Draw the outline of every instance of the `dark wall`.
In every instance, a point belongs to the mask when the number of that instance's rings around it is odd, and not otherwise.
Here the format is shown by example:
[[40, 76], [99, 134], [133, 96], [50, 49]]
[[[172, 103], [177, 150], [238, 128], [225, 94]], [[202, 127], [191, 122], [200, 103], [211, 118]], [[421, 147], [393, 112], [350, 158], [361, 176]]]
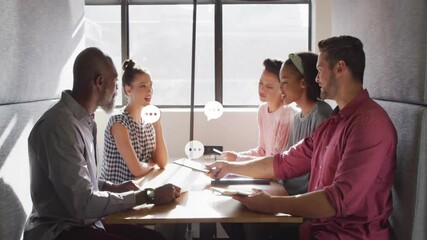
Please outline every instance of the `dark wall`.
[[427, 77], [426, 71], [427, 63], [427, 0], [421, 0], [357, 0], [341, 0], [333, 2], [332, 35], [352, 35], [362, 39], [367, 57], [364, 85], [375, 99], [385, 108], [392, 120], [397, 130], [398, 136], [397, 163], [397, 175], [393, 190], [393, 203], [394, 209], [390, 219], [393, 239], [427, 239]]
[[333, 1], [333, 10], [332, 31], [334, 35], [350, 34], [359, 37], [364, 44], [367, 57], [365, 77], [365, 87], [369, 89], [371, 96], [376, 98], [408, 103], [427, 104], [427, 85], [426, 70], [427, 64], [426, 60], [427, 50], [427, 0], [378, 0], [374, 1], [368, 0], [353, 1], [349, 0]]
[[0, 75], [0, 232], [0, 239], [20, 239], [24, 223], [28, 214], [31, 210], [31, 201], [29, 189], [29, 173], [27, 147], [27, 139], [33, 125], [45, 110], [55, 102], [51, 99], [57, 99], [64, 88], [70, 88], [72, 84], [72, 66], [74, 57], [84, 46], [83, 38], [84, 0], [67, 0], [57, 1], [35, 0], [30, 1], [18, 0], [0, 0], [0, 64], [1, 68]]

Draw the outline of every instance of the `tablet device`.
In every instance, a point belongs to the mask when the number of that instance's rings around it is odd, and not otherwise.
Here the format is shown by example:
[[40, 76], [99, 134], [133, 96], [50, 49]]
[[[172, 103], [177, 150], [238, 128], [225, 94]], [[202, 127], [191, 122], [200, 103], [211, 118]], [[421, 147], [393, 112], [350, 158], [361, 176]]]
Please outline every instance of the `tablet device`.
[[271, 184], [270, 183], [270, 179], [253, 178], [239, 175], [230, 174], [220, 179], [212, 179], [211, 181], [211, 185], [222, 185], [220, 184], [227, 185], [231, 185], [248, 184], [267, 185]]
[[214, 187], [209, 188], [214, 191], [219, 193], [224, 196], [232, 196], [236, 195], [241, 196], [248, 196], [252, 194], [253, 193], [249, 191], [233, 190], [222, 188]]

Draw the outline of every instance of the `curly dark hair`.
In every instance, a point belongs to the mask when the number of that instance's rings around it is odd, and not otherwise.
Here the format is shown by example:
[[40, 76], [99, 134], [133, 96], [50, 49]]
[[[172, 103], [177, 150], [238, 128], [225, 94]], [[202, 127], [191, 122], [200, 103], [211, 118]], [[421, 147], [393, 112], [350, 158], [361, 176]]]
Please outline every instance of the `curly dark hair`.
[[283, 61], [276, 59], [272, 59], [268, 58], [264, 60], [263, 64], [265, 68], [265, 70], [269, 72], [274, 73], [279, 81], [280, 83], [280, 70], [283, 63]]
[[288, 66], [292, 69], [299, 74], [300, 78], [305, 80], [307, 84], [307, 94], [310, 100], [316, 101], [320, 96], [320, 87], [316, 81], [316, 77], [318, 73], [316, 66], [318, 57], [318, 55], [310, 52], [299, 52], [301, 53], [294, 53], [301, 58], [302, 63], [303, 73], [301, 73], [290, 58], [285, 61], [284, 65]]

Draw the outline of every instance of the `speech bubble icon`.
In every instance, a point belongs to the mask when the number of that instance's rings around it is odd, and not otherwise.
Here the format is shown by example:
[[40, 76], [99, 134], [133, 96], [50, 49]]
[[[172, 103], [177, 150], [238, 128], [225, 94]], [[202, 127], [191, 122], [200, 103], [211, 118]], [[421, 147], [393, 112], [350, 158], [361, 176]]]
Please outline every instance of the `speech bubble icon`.
[[188, 142], [185, 147], [185, 154], [187, 155], [188, 159], [196, 159], [201, 157], [204, 153], [204, 145], [200, 142], [196, 140], [195, 140]]
[[221, 103], [216, 101], [209, 101], [204, 107], [204, 112], [208, 120], [208, 121], [212, 119], [217, 119], [222, 116], [223, 112], [223, 107]]
[[144, 123], [154, 123], [160, 119], [160, 109], [153, 105], [146, 105], [142, 110], [141, 115], [141, 119], [142, 119]]

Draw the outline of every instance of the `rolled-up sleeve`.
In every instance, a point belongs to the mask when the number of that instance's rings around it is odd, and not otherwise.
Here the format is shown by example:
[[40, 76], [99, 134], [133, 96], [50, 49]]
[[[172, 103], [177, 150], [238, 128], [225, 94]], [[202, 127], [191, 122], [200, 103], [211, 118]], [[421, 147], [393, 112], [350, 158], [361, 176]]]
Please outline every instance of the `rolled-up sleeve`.
[[289, 150], [279, 154], [274, 155], [274, 164], [273, 162], [275, 176], [280, 179], [287, 179], [300, 176], [310, 171], [311, 165], [311, 158], [313, 150], [313, 141], [311, 137], [304, 139], [289, 149]]

